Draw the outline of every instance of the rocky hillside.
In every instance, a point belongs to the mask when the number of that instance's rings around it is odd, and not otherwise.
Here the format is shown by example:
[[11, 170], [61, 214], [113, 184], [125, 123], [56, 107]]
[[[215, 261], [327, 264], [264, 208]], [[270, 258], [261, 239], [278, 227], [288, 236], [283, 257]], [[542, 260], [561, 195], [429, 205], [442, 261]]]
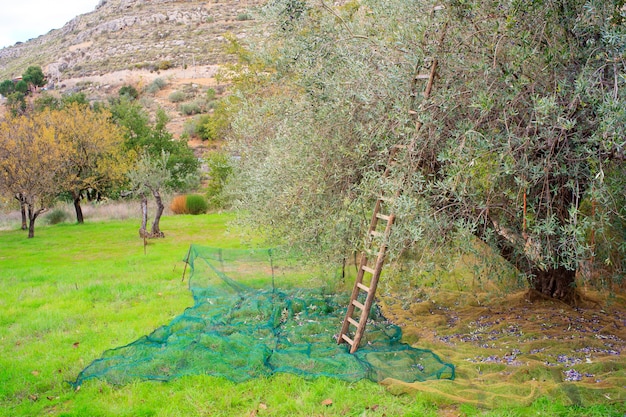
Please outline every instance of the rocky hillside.
[[51, 79], [58, 82], [64, 79], [106, 74], [116, 71], [142, 69], [150, 71], [218, 64], [226, 59], [223, 52], [224, 34], [229, 31], [240, 37], [249, 36], [256, 28], [251, 10], [261, 4], [263, 0], [101, 0], [95, 11], [76, 17], [61, 28], [24, 43], [20, 43], [0, 50], [0, 80], [19, 76], [30, 65], [40, 65]]
[[[41, 66], [49, 81], [48, 90], [57, 95], [72, 92], [84, 92], [90, 101], [104, 100], [118, 91], [124, 85], [131, 85], [142, 93], [142, 105], [152, 112], [159, 108], [165, 109], [170, 119], [168, 129], [177, 137], [182, 136], [186, 124], [198, 113], [210, 112], [210, 103], [206, 99], [209, 88], [217, 92], [217, 99], [226, 87], [217, 84], [215, 76], [221, 64], [233, 59], [224, 53], [224, 34], [231, 33], [240, 38], [254, 36], [261, 30], [254, 18], [254, 9], [262, 4], [264, 0], [102, 0], [93, 12], [75, 17], [63, 27], [31, 40], [0, 50], [0, 80], [13, 78], [22, 74], [29, 65]], [[204, 154], [206, 143], [190, 140], [198, 155]], [[158, 78], [160, 89], [148, 89]], [[0, 115], [5, 110], [0, 99]]]

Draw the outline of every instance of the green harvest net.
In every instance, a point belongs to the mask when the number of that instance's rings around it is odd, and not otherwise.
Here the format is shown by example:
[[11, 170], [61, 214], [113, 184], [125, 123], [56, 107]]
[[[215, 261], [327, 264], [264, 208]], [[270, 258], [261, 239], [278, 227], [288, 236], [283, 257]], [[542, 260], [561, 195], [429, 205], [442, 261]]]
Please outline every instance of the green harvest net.
[[407, 382], [454, 378], [454, 365], [442, 362], [432, 351], [413, 348], [400, 342], [401, 330], [383, 318], [377, 307], [373, 307], [360, 350], [351, 355], [346, 344], [338, 345], [336, 340], [349, 300], [349, 294], [301, 287], [321, 280], [294, 258], [277, 250], [238, 250], [213, 248], [191, 245], [186, 260], [192, 272], [188, 282], [196, 303], [170, 323], [125, 346], [109, 350], [85, 368], [71, 385], [78, 387], [88, 379], [99, 378], [117, 386], [135, 380], [151, 380], [166, 381], [186, 375], [212, 375], [238, 382], [282, 372], [293, 373], [306, 378], [325, 376], [351, 381], [367, 378], [376, 381], [391, 378]]

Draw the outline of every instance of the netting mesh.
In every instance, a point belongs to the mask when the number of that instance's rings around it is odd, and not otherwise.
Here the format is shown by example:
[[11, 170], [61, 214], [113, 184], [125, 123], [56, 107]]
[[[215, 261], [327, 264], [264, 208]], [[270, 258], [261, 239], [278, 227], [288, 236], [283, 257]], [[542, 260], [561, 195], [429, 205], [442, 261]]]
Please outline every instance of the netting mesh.
[[338, 345], [335, 341], [349, 301], [349, 294], [331, 292], [322, 288], [302, 288], [308, 284], [319, 282], [310, 269], [302, 267], [296, 259], [278, 250], [228, 250], [192, 245], [186, 258], [192, 272], [188, 282], [196, 303], [170, 323], [128, 345], [107, 351], [79, 374], [73, 385], [79, 386], [89, 379], [98, 378], [116, 385], [139, 379], [165, 381], [182, 376], [203, 374], [224, 377], [237, 382], [281, 372], [293, 373], [308, 378], [328, 376], [350, 381], [366, 378], [376, 381], [391, 378], [406, 382], [414, 382], [435, 379], [454, 379], [454, 365], [443, 362], [429, 350], [417, 349], [400, 342], [401, 330], [383, 317], [377, 306], [373, 307], [361, 348], [354, 354], [350, 354], [346, 344]]

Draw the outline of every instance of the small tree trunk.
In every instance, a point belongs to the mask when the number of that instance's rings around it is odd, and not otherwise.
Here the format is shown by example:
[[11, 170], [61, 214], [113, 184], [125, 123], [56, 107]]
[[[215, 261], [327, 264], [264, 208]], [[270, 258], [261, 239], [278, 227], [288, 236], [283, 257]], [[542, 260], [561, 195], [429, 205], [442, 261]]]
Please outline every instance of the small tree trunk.
[[22, 221], [21, 228], [23, 230], [27, 230], [28, 228], [27, 222], [26, 205], [22, 202], [20, 202], [21, 212], [21, 217]]
[[19, 203], [20, 204], [21, 214], [21, 229], [23, 230], [27, 230], [28, 228], [27, 221], [26, 206], [26, 202], [25, 202], [22, 194], [18, 192], [14, 197]]
[[147, 198], [144, 194], [143, 196], [142, 194], [141, 199], [142, 222], [139, 232], [141, 238], [146, 237], [147, 220], [148, 212], [147, 202]]
[[159, 222], [160, 224], [160, 219], [164, 211], [164, 206], [160, 194], [158, 190], [154, 190], [153, 193], [157, 206], [155, 217], [152, 226], [151, 233], [152, 237], [164, 237], [164, 234], [160, 231]]
[[575, 277], [576, 271], [567, 269], [563, 267], [559, 267], [546, 270], [533, 270], [534, 278], [532, 282], [534, 289], [548, 297], [560, 299], [570, 304], [575, 301], [575, 296], [576, 292], [575, 287]]
[[77, 223], [82, 224], [84, 223], [84, 219], [82, 209], [80, 202], [82, 197], [81, 193], [72, 192], [74, 208], [76, 213]]
[[28, 204], [28, 213], [29, 223], [28, 234], [28, 238], [32, 238], [34, 237], [35, 227], [35, 221], [39, 214], [43, 212], [44, 210], [45, 209], [35, 210], [32, 204]]

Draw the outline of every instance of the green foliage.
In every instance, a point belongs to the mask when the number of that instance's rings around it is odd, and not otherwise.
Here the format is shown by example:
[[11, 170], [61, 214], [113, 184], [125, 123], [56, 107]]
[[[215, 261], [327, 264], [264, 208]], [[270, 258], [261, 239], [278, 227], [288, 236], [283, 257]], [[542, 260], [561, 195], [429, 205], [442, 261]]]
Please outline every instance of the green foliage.
[[160, 78], [157, 78], [149, 84], [145, 89], [146, 92], [150, 94], [155, 94], [159, 91], [163, 89], [167, 84], [167, 83], [164, 79]]
[[178, 90], [173, 92], [168, 96], [168, 100], [173, 103], [179, 103], [185, 101], [187, 98], [186, 92]]
[[198, 135], [204, 140], [219, 140], [224, 138], [227, 134], [231, 126], [231, 118], [238, 108], [239, 98], [229, 96], [229, 97], [219, 100], [215, 104], [214, 111], [200, 119], [197, 130]]
[[159, 62], [157, 69], [160, 70], [166, 70], [172, 68], [173, 66], [172, 62], [168, 60], [164, 60], [164, 61]]
[[122, 97], [126, 97], [131, 100], [135, 100], [139, 97], [139, 93], [135, 87], [130, 85], [125, 85], [120, 88], [119, 92], [119, 96]]
[[89, 103], [84, 92], [65, 94], [59, 99], [45, 91], [40, 93], [34, 101], [34, 109], [37, 111], [41, 111], [44, 109], [52, 109], [59, 110], [76, 104], [82, 106], [89, 106]]
[[167, 167], [170, 173], [169, 186], [176, 190], [185, 190], [191, 179], [197, 177], [199, 162], [185, 141], [173, 140], [172, 134], [166, 130], [167, 116], [162, 109], [157, 111], [156, 120], [152, 123], [149, 116], [139, 103], [122, 99], [112, 102], [111, 111], [116, 122], [125, 129], [125, 147], [127, 151], [132, 151], [137, 153], [146, 152], [153, 158], [159, 158], [163, 152], [169, 153]]
[[216, 97], [217, 96], [217, 92], [216, 90], [212, 88], [208, 88], [206, 92], [206, 100], [209, 102], [213, 101]]
[[186, 206], [188, 213], [193, 215], [204, 214], [208, 209], [208, 204], [207, 200], [204, 196], [196, 194], [190, 194], [186, 196]]
[[0, 83], [0, 94], [4, 96], [4, 97], [8, 97], [9, 95], [15, 91], [15, 83], [11, 80], [5, 80]]
[[86, 94], [83, 92], [76, 92], [78, 93], [64, 94], [61, 99], [63, 107], [69, 106], [75, 103], [79, 105], [89, 105]]
[[60, 208], [56, 208], [46, 214], [45, 219], [46, 223], [50, 225], [54, 225], [68, 221], [70, 217], [66, 211]]
[[15, 84], [15, 92], [22, 93], [20, 94], [26, 95], [29, 91], [28, 83], [22, 79]]
[[192, 115], [201, 113], [202, 111], [201, 103], [197, 101], [192, 101], [194, 102], [186, 103], [181, 103], [179, 106], [179, 110], [183, 115], [190, 116]]
[[42, 92], [34, 101], [34, 109], [37, 111], [41, 111], [46, 108], [53, 109], [59, 109], [61, 106], [61, 101], [57, 98], [47, 92]]
[[22, 77], [25, 82], [36, 87], [43, 87], [46, 83], [46, 79], [41, 67], [37, 66], [31, 66], [23, 73]]
[[207, 158], [207, 163], [209, 171], [209, 177], [206, 194], [208, 201], [209, 207], [214, 208], [225, 208], [228, 204], [228, 197], [225, 191], [225, 186], [230, 175], [232, 174], [233, 170], [230, 157], [228, 154], [221, 152], [211, 152]]
[[[577, 209], [592, 191], [607, 210], [617, 215], [616, 194], [602, 183], [610, 161], [623, 158], [625, 69], [622, 57], [626, 27], [608, 22], [619, 7], [613, 2], [575, 0], [562, 7], [550, 1], [501, 3], [476, 0], [450, 3], [433, 11], [432, 4], [420, 0], [384, 2], [349, 2], [341, 6], [284, 0], [272, 2], [264, 10], [276, 29], [258, 51], [247, 50], [240, 41], [230, 38], [230, 51], [239, 58], [238, 66], [231, 66], [233, 83], [241, 90], [242, 108], [231, 123], [233, 152], [242, 156], [233, 185], [252, 225], [271, 226], [278, 238], [341, 257], [361, 246], [358, 231], [366, 229], [367, 215], [382, 184], [392, 195], [398, 186], [381, 175], [393, 144], [412, 146], [412, 153], [401, 153], [392, 179], [408, 179], [401, 187], [405, 191], [393, 209], [398, 214], [390, 249], [393, 258], [408, 249], [445, 248], [445, 242], [471, 242], [471, 235], [488, 242], [527, 275], [560, 268], [571, 271], [591, 256], [590, 243], [584, 239], [590, 223]], [[427, 101], [422, 94], [427, 85], [419, 75], [428, 74], [435, 56], [438, 64], [434, 88]], [[416, 20], [414, 10], [429, 11]]]
[[27, 107], [25, 95], [20, 92], [16, 91], [11, 93], [7, 96], [7, 100], [6, 104], [12, 115], [16, 115], [23, 114], [26, 112]]

